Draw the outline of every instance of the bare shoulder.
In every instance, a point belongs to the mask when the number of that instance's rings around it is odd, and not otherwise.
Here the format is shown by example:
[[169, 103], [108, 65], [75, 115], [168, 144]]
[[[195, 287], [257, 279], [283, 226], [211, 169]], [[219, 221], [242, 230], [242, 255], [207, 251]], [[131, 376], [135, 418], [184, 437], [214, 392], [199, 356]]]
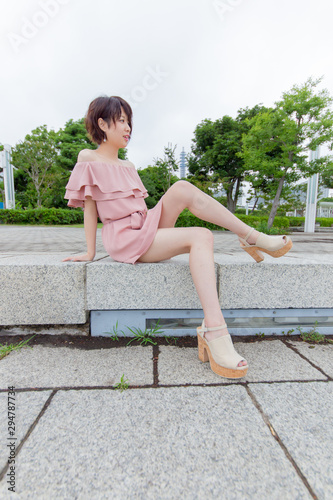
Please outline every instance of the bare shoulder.
[[80, 162], [93, 161], [97, 159], [95, 150], [88, 149], [84, 149], [79, 152], [77, 161]]
[[135, 165], [130, 161], [128, 160], [122, 160], [122, 163], [124, 166], [136, 169]]

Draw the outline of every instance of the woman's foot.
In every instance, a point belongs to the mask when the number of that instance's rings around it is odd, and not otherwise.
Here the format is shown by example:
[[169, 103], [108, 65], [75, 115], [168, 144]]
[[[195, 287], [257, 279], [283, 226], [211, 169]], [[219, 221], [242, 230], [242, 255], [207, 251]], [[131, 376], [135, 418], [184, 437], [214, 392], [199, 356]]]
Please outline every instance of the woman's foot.
[[[208, 343], [209, 342], [213, 340], [222, 336], [225, 336], [229, 334], [227, 327], [224, 328], [220, 330], [217, 330], [205, 332], [204, 336]], [[238, 363], [237, 367], [245, 366], [247, 365], [247, 361], [243, 360]], [[215, 325], [211, 324], [206, 325], [207, 327], [208, 328], [220, 325], [221, 323], [220, 321], [219, 323]]]
[[275, 258], [281, 257], [287, 253], [293, 246], [291, 239], [286, 236], [273, 236], [258, 232], [252, 227], [244, 238], [239, 235], [240, 244], [241, 248], [249, 254], [256, 262], [260, 262], [264, 260], [262, 252], [266, 253]]
[[[254, 229], [251, 233], [249, 237], [247, 238], [247, 242], [251, 245], [255, 245], [259, 236], [261, 233], [258, 231]], [[285, 245], [288, 241], [287, 237], [285, 236], [283, 236], [284, 243]], [[239, 235], [240, 238], [245, 239], [246, 237], [246, 235]]]
[[[209, 327], [205, 325], [205, 321], [203, 321], [202, 326], [197, 328], [198, 346], [198, 352], [199, 360], [203, 362], [209, 361], [212, 371], [220, 376], [232, 379], [236, 379], [244, 377], [247, 373], [248, 369], [248, 365], [246, 361], [242, 356], [238, 354], [234, 347], [230, 334], [227, 333], [227, 325], [221, 322], [215, 327], [211, 326]], [[206, 334], [212, 333], [213, 331], [216, 338], [209, 340], [209, 335]], [[216, 323], [216, 319], [212, 320]]]

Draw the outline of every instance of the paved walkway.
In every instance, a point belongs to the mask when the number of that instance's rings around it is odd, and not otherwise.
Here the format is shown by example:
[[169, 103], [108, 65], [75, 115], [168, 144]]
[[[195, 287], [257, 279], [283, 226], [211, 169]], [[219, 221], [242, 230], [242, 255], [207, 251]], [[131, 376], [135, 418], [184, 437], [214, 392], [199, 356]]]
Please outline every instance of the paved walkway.
[[[0, 256], [7, 254], [15, 255], [23, 253], [54, 253], [65, 252], [69, 254], [81, 253], [86, 251], [84, 228], [60, 227], [45, 227], [35, 226], [31, 227], [23, 226], [8, 226], [0, 225]], [[293, 244], [294, 244], [292, 251], [288, 255], [298, 259], [311, 256], [319, 256], [333, 261], [333, 232], [328, 233], [297, 233], [292, 235]], [[236, 253], [243, 255], [244, 251], [240, 248], [237, 236], [227, 231], [214, 231], [214, 238], [215, 242], [214, 251], [218, 254], [233, 255]], [[97, 230], [97, 253], [106, 253], [102, 244], [101, 235], [101, 229]]]
[[[0, 437], [0, 497], [27, 499], [239, 499], [333, 499], [332, 447], [333, 391], [332, 345], [310, 347], [310, 345], [290, 339], [245, 343], [237, 342], [237, 350], [251, 362], [246, 380], [235, 382], [220, 378], [211, 371], [208, 364], [199, 363], [196, 348], [181, 348], [173, 346], [136, 346], [90, 350], [67, 347], [47, 347], [39, 345], [11, 353], [0, 361]], [[7, 386], [15, 386], [15, 436], [8, 435]], [[17, 451], [15, 474], [16, 495], [8, 493], [8, 459], [11, 442]], [[113, 388], [121, 379], [123, 374], [130, 387], [122, 392]]]
[[[67, 340], [67, 348], [38, 345], [12, 352], [0, 361], [0, 499], [152, 499], [243, 499], [260, 500], [333, 499], [333, 465], [332, 456], [333, 434], [333, 384], [332, 345], [310, 345], [289, 337], [271, 340], [235, 341], [237, 349], [250, 363], [248, 375], [239, 381], [229, 381], [214, 374], [208, 364], [199, 362], [196, 348], [171, 346], [135, 346], [88, 349], [80, 348], [78, 339]], [[0, 227], [0, 258], [27, 253], [80, 252], [84, 250], [84, 233], [82, 229]], [[315, 255], [330, 259], [332, 254], [332, 236], [296, 234], [294, 238], [294, 258]], [[218, 233], [215, 238], [215, 253], [239, 252], [237, 241], [231, 233]], [[130, 387], [122, 392], [114, 388], [123, 375]], [[15, 454], [15, 469], [9, 470], [8, 457]], [[10, 411], [15, 414], [15, 433], [11, 436], [12, 422]], [[8, 387], [14, 387], [14, 394], [8, 403]], [[16, 494], [8, 492], [12, 479]]]

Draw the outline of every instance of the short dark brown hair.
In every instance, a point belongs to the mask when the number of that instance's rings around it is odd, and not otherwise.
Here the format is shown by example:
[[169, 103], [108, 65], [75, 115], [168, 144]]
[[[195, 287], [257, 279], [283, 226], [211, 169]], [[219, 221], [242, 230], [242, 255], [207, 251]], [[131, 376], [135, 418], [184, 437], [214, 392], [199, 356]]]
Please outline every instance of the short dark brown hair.
[[106, 136], [103, 130], [98, 126], [98, 119], [102, 118], [110, 127], [111, 119], [116, 125], [116, 121], [121, 117], [122, 109], [126, 113], [131, 131], [132, 133], [132, 110], [130, 105], [125, 100], [117, 96], [106, 97], [108, 96], [100, 96], [93, 100], [90, 104], [85, 117], [85, 126], [92, 141], [98, 144], [101, 144]]

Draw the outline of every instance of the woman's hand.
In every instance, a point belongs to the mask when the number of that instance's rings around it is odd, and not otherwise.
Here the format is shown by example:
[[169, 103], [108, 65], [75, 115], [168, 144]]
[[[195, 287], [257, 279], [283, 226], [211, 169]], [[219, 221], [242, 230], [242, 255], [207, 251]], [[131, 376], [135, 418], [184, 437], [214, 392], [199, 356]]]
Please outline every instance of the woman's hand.
[[63, 262], [66, 261], [75, 261], [79, 262], [84, 261], [82, 262], [88, 261], [92, 261], [94, 258], [94, 256], [87, 254], [82, 255], [70, 256], [62, 260]]
[[96, 203], [91, 197], [87, 197], [84, 203], [84, 226], [86, 238], [87, 246], [87, 253], [83, 255], [78, 255], [70, 256], [62, 260], [63, 261], [84, 262], [91, 261], [94, 259], [96, 251], [96, 241], [97, 219], [97, 212]]

